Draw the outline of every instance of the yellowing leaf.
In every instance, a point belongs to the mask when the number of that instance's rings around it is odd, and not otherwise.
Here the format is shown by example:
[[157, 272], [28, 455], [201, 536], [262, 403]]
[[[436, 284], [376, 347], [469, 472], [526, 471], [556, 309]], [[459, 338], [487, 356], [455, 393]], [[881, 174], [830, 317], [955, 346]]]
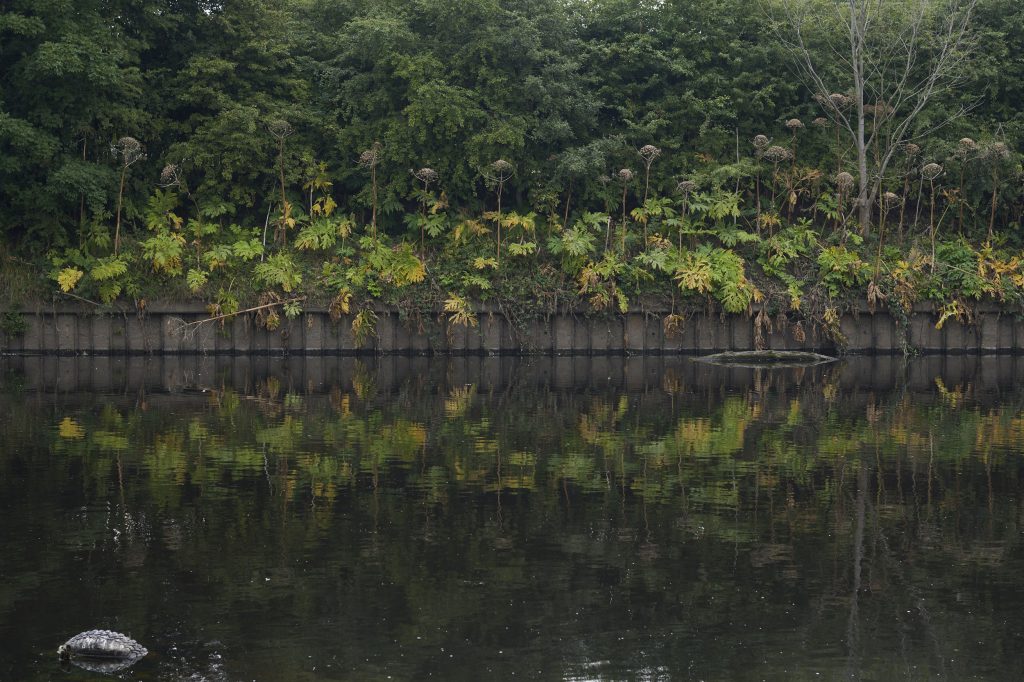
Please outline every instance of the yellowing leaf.
[[331, 302], [329, 308], [329, 313], [332, 319], [336, 321], [341, 315], [350, 313], [350, 306], [352, 298], [352, 293], [347, 289], [342, 289], [338, 294]]
[[62, 291], [66, 293], [71, 292], [84, 275], [84, 272], [73, 267], [69, 267], [61, 270], [57, 278], [58, 283]]
[[498, 268], [498, 261], [494, 258], [477, 257], [473, 263], [474, 268], [478, 270], [482, 270], [489, 267], [494, 268]]

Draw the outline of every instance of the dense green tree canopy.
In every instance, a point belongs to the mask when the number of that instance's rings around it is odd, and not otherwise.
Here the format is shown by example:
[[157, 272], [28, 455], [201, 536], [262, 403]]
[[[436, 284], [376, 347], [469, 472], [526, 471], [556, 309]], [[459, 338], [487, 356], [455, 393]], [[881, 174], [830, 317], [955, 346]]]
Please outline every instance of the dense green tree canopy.
[[[211, 2], [207, 0], [8, 0], [0, 9], [0, 172], [5, 198], [0, 224], [9, 241], [52, 245], [74, 241], [89, 223], [108, 220], [115, 209], [119, 172], [108, 148], [124, 134], [140, 139], [147, 153], [146, 166], [131, 170], [125, 199], [128, 219], [136, 219], [165, 164], [177, 163], [200, 206], [225, 211], [231, 219], [260, 221], [277, 184], [274, 140], [265, 132], [268, 120], [286, 119], [296, 132], [287, 147], [286, 184], [296, 195], [313, 161], [326, 161], [340, 205], [364, 212], [370, 203], [366, 172], [357, 165], [358, 155], [376, 141], [382, 145], [381, 194], [386, 224], [396, 229], [416, 183], [407, 170], [427, 165], [438, 171], [453, 206], [478, 207], [487, 197], [479, 169], [500, 157], [515, 165], [514, 201], [525, 207], [569, 190], [591, 199], [603, 195], [597, 178], [639, 163], [633, 150], [647, 143], [659, 145], [665, 156], [651, 171], [665, 192], [703, 160], [729, 161], [749, 154], [752, 135], [785, 136], [781, 123], [794, 115], [813, 118], [817, 112], [785, 49], [771, 29], [765, 4], [726, 0], [629, 1], [625, 0], [292, 0]], [[979, 50], [967, 74], [971, 118], [960, 127], [1015, 136], [1020, 126], [1024, 9], [1009, 0], [984, 0], [976, 12]]]
[[[849, 141], [830, 123], [830, 106], [800, 68], [779, 7], [825, 12], [835, 8], [818, 0], [227, 0], [1, 0], [0, 10], [0, 242], [5, 252], [32, 260], [47, 252], [66, 292], [86, 273], [106, 300], [129, 291], [128, 271], [144, 262], [159, 275], [186, 275], [193, 293], [234, 263], [259, 257], [264, 279], [291, 290], [302, 278], [290, 272], [288, 248], [336, 250], [331, 259], [370, 263], [344, 281], [375, 296], [397, 280], [421, 281], [428, 251], [462, 245], [452, 259], [486, 274], [500, 265], [506, 237], [515, 256], [538, 254], [557, 264], [585, 295], [621, 302], [628, 278], [635, 290], [655, 272], [669, 273], [686, 292], [727, 296], [715, 281], [745, 282], [743, 263], [783, 282], [798, 305], [793, 259], [848, 246], [847, 220], [859, 200], [844, 178], [858, 173]], [[924, 248], [934, 271], [944, 236], [967, 234], [1019, 245], [1022, 202], [1019, 155], [1024, 127], [1024, 6], [1014, 0], [978, 0], [971, 18], [970, 58], [960, 65], [955, 88], [933, 98], [898, 143], [899, 154], [881, 168], [859, 235], [881, 242], [864, 246], [864, 260], [876, 251], [873, 283], [886, 271], [886, 221], [895, 229], [906, 260]], [[846, 64], [830, 23], [811, 20], [806, 44], [825, 73], [840, 77]], [[920, 4], [934, 24], [950, 0], [893, 0], [890, 19], [871, 44], [883, 46]], [[805, 251], [759, 241], [783, 228], [811, 225], [824, 240]], [[470, 295], [483, 293], [479, 273], [443, 276], [436, 286]], [[884, 101], [865, 99], [869, 132], [893, 130]], [[858, 153], [878, 161], [888, 150], [868, 142]], [[937, 57], [935, 44], [920, 42], [921, 65]], [[738, 260], [730, 248], [760, 243]], [[484, 250], [484, 233], [492, 233], [494, 261]], [[130, 159], [123, 150], [133, 139], [142, 145]], [[864, 284], [845, 265], [847, 284]], [[726, 307], [741, 308], [752, 288]], [[407, 259], [404, 271], [386, 253]], [[362, 233], [384, 241], [361, 244]], [[783, 269], [770, 253], [785, 255]]]

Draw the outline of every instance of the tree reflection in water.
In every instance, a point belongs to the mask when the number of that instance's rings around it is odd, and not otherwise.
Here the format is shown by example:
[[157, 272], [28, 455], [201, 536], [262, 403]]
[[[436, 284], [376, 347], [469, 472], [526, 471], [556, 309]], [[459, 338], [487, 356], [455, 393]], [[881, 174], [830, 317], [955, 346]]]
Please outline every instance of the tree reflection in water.
[[169, 680], [216, 669], [228, 679], [475, 678], [497, 677], [761, 679], [801, 677], [1008, 679], [1024, 673], [1017, 656], [1024, 625], [1017, 579], [1024, 564], [1020, 534], [1024, 397], [1013, 387], [1024, 365], [1014, 359], [851, 359], [837, 366], [780, 370], [721, 369], [674, 358], [478, 359], [137, 360], [27, 358], [4, 360], [0, 440], [0, 575], [1, 678], [48, 679], [54, 671], [44, 652], [68, 631], [97, 626], [128, 630], [161, 655], [140, 663], [140, 675]]

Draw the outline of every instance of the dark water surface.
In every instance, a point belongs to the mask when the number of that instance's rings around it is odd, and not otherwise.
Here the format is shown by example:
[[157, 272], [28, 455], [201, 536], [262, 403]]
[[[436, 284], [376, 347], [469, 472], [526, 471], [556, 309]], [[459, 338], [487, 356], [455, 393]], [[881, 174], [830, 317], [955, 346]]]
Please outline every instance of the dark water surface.
[[682, 358], [466, 359], [0, 358], [0, 680], [109, 680], [57, 662], [56, 647], [80, 630], [102, 627], [130, 633], [152, 653], [120, 677], [149, 680], [421, 680], [542, 679], [821, 680], [1024, 680], [1024, 506], [1024, 359], [952, 357], [911, 360], [861, 358], [806, 370], [720, 369]]

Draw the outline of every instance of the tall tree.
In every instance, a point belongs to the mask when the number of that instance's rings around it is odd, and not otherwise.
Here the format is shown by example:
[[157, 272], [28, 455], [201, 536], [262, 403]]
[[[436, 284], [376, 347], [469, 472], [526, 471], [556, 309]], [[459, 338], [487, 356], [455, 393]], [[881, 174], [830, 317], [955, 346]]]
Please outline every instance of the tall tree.
[[[971, 20], [978, 0], [896, 0], [882, 3], [875, 0], [777, 0], [771, 7], [776, 14], [778, 35], [789, 45], [809, 88], [836, 125], [846, 132], [855, 148], [858, 179], [858, 214], [861, 233], [868, 233], [872, 212], [887, 168], [898, 150], [909, 140], [916, 120], [928, 106], [963, 79], [971, 47]], [[852, 98], [852, 106], [840, 105], [840, 97]], [[954, 117], [964, 114], [962, 109], [950, 113]]]
[[137, 134], [146, 117], [142, 107], [142, 79], [137, 65], [139, 43], [124, 26], [121, 3], [98, 0], [10, 0], [0, 13], [0, 183], [4, 188], [7, 206], [0, 214], [0, 229], [48, 243], [65, 241], [77, 227], [93, 216], [109, 215], [111, 199], [117, 192], [117, 177], [109, 145], [123, 134]]

